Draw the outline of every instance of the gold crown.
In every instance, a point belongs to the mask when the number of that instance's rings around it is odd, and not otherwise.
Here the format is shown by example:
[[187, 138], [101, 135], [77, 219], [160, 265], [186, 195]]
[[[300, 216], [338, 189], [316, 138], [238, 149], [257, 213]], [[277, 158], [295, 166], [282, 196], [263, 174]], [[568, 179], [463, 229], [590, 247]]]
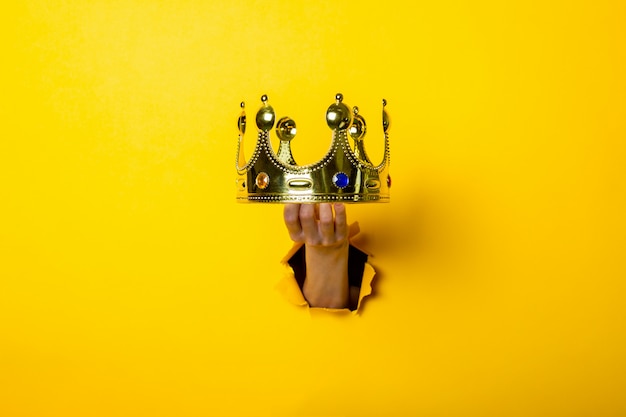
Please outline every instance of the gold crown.
[[[384, 160], [378, 165], [374, 165], [366, 154], [363, 142], [366, 131], [366, 124], [357, 107], [350, 109], [343, 101], [343, 94], [337, 94], [335, 103], [331, 104], [326, 113], [326, 122], [333, 132], [331, 145], [325, 156], [316, 163], [301, 166], [296, 163], [292, 154], [290, 144], [296, 133], [296, 124], [291, 118], [283, 117], [276, 123], [276, 134], [281, 141], [277, 153], [272, 149], [269, 133], [274, 126], [275, 116], [274, 109], [270, 106], [266, 94], [261, 97], [263, 104], [255, 116], [258, 129], [258, 138], [254, 152], [250, 159], [246, 162], [243, 153], [243, 141], [246, 128], [245, 104], [241, 102], [242, 112], [238, 120], [239, 135], [236, 166], [237, 172], [237, 202], [315, 203], [320, 202], [388, 202], [391, 183], [389, 172], [390, 157], [388, 132], [389, 128], [389, 118], [385, 108], [387, 101], [383, 100], [382, 122], [384, 135]], [[351, 147], [348, 135], [353, 139], [354, 143]]]

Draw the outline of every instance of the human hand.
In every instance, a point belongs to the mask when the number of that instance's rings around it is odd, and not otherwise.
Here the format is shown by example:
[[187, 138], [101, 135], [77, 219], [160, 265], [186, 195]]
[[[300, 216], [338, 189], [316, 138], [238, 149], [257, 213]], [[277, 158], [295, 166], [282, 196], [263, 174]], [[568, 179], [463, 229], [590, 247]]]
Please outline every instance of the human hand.
[[349, 307], [350, 297], [350, 292], [348, 280], [348, 255], [349, 251], [348, 230], [345, 205], [338, 203], [322, 203], [320, 204], [289, 204], [284, 207], [284, 218], [290, 237], [294, 242], [305, 244], [306, 249], [305, 253], [306, 275], [302, 290], [304, 296], [311, 307], [344, 308]]
[[287, 204], [284, 208], [284, 219], [290, 236], [293, 241], [297, 243], [303, 243], [309, 246], [315, 246], [330, 247], [347, 245], [348, 239], [348, 233], [346, 209], [344, 204], [340, 203], [321, 203], [319, 204]]

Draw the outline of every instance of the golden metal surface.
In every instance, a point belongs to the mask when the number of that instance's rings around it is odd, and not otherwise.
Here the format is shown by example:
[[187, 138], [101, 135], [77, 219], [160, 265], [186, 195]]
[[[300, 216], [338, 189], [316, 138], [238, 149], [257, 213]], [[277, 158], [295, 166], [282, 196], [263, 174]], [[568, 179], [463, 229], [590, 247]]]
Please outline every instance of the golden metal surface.
[[[273, 151], [270, 141], [270, 133], [276, 118], [273, 108], [269, 105], [267, 95], [262, 96], [263, 105], [256, 114], [256, 121], [258, 132], [256, 147], [250, 159], [246, 162], [243, 154], [243, 143], [246, 127], [245, 107], [242, 102], [242, 112], [238, 120], [239, 136], [237, 151], [237, 187], [236, 198], [238, 202], [295, 203], [343, 202], [352, 203], [388, 202], [391, 181], [389, 175], [390, 156], [388, 131], [389, 127], [389, 118], [385, 108], [387, 102], [383, 99], [383, 113], [384, 153], [383, 162], [374, 166], [365, 152], [363, 141], [366, 131], [366, 124], [357, 107], [350, 111], [341, 94], [337, 94], [335, 103], [331, 104], [326, 113], [326, 120], [333, 133], [329, 149], [322, 159], [315, 163], [301, 166], [296, 164], [292, 154], [290, 144], [296, 133], [296, 122], [286, 117], [280, 119], [275, 130], [280, 142], [278, 153]], [[354, 146], [350, 145], [349, 136], [354, 142]]]

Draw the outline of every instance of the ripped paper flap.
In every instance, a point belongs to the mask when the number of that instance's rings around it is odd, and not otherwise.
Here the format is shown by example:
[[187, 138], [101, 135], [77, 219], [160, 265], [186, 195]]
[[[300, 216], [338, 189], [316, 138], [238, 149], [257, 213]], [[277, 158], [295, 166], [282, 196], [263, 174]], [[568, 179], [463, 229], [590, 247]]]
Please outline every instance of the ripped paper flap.
[[[294, 271], [288, 262], [298, 251], [304, 244], [296, 242], [281, 261], [281, 263], [285, 268], [285, 273], [281, 280], [277, 283], [276, 288], [287, 301], [295, 305], [303, 307], [308, 307], [312, 310], [320, 310], [335, 313], [347, 313], [358, 314], [362, 306], [364, 298], [372, 294], [372, 283], [376, 273], [372, 265], [367, 262], [365, 263], [357, 307], [353, 311], [347, 308], [338, 309], [314, 307], [310, 307], [301, 290], [297, 282]], [[370, 256], [369, 253], [353, 245], [352, 238], [361, 232], [357, 221], [349, 225], [349, 238], [350, 244]]]

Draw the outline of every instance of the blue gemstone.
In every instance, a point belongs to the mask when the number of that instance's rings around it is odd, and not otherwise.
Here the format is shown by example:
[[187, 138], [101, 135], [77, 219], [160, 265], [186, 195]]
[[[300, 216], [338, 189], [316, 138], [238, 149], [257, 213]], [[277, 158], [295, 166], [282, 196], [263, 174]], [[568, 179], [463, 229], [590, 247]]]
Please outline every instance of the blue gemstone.
[[335, 186], [341, 189], [345, 188], [349, 183], [349, 178], [346, 174], [342, 172], [338, 172], [333, 176], [332, 181]]

